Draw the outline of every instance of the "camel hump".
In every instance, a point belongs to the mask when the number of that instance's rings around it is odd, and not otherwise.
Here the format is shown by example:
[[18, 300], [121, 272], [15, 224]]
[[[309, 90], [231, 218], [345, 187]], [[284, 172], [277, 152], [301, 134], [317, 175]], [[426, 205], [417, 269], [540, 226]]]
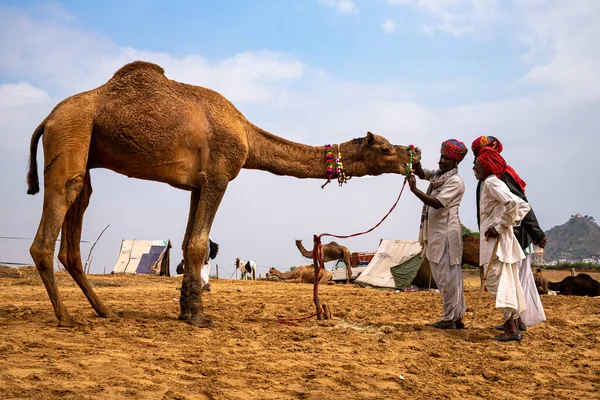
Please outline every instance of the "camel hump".
[[112, 79], [119, 79], [124, 77], [129, 74], [134, 73], [156, 73], [160, 74], [164, 76], [165, 72], [163, 68], [156, 64], [144, 61], [135, 61], [125, 65], [115, 72]]

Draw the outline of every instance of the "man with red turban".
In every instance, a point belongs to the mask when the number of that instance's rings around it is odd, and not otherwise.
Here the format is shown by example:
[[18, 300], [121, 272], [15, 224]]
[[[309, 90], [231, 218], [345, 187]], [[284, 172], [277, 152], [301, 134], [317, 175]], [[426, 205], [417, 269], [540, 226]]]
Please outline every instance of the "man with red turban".
[[463, 246], [461, 224], [458, 211], [465, 189], [464, 181], [458, 174], [458, 165], [464, 158], [468, 151], [465, 144], [455, 139], [449, 139], [442, 143], [438, 170], [431, 170], [423, 169], [419, 162], [413, 165], [414, 172], [419, 178], [431, 181], [426, 194], [416, 187], [416, 180], [414, 175], [408, 176], [408, 182], [411, 190], [424, 204], [419, 235], [419, 240], [422, 245], [423, 250], [422, 254], [428, 259], [431, 267], [431, 273], [441, 294], [443, 302], [443, 315], [441, 320], [432, 324], [435, 328], [446, 329], [464, 329], [463, 319], [466, 309], [466, 305], [463, 292], [462, 259]]
[[[526, 309], [517, 321], [521, 330], [525, 331], [527, 326], [531, 326], [546, 320], [544, 311], [531, 268], [531, 260], [533, 252], [532, 243], [544, 249], [546, 242], [546, 237], [532, 208], [523, 219], [520, 226], [514, 228], [514, 233], [520, 245], [526, 256], [519, 264], [519, 277], [526, 299]], [[526, 184], [512, 167], [507, 164], [505, 172], [497, 177], [507, 185], [512, 194], [528, 202], [524, 189]], [[496, 138], [492, 136], [481, 136], [473, 141], [471, 148], [476, 158], [481, 148], [488, 147], [501, 154], [503, 148], [502, 143]], [[477, 199], [477, 216], [479, 224], [479, 198], [482, 183], [479, 181], [476, 193]], [[504, 329], [501, 325], [497, 329]]]
[[[526, 307], [524, 293], [519, 280], [518, 269], [518, 264], [525, 256], [513, 232], [514, 227], [519, 225], [521, 221], [530, 210], [528, 203], [511, 193], [507, 185], [499, 179], [506, 171], [506, 162], [498, 152], [487, 146], [480, 149], [473, 168], [476, 178], [482, 183], [480, 197], [480, 232], [486, 233], [480, 237], [480, 263], [486, 272], [487, 277], [486, 286], [490, 294], [495, 297], [496, 307], [502, 311], [504, 319], [504, 332], [493, 339], [501, 341], [522, 341], [522, 334], [519, 329], [517, 320]], [[493, 253], [496, 241], [498, 245], [495, 253]]]

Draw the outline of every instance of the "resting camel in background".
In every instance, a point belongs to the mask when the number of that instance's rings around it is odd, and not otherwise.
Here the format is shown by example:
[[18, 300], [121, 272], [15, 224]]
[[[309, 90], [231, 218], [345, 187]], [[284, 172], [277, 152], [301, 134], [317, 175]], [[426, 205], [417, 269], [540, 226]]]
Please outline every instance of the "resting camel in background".
[[[201, 327], [214, 326], [203, 312], [200, 270], [208, 252], [210, 230], [217, 210], [230, 181], [236, 178], [242, 168], [263, 170], [278, 175], [318, 179], [326, 179], [325, 146], [312, 146], [296, 143], [274, 135], [254, 125], [228, 100], [213, 90], [168, 79], [160, 66], [148, 62], [136, 61], [121, 68], [102, 86], [70, 97], [60, 102], [35, 130], [31, 138], [27, 193], [33, 195], [40, 191], [37, 167], [37, 149], [40, 138], [44, 135], [44, 198], [41, 220], [30, 251], [53, 306], [60, 327], [74, 327], [78, 324], [69, 314], [61, 299], [53, 272], [54, 245], [62, 228], [61, 242], [58, 258], [84, 293], [99, 317], [113, 317], [117, 315], [100, 301], [83, 272], [80, 249], [83, 216], [92, 192], [90, 169], [105, 168], [129, 177], [166, 183], [176, 188], [191, 192], [188, 222], [182, 245], [185, 268], [180, 299], [180, 319]], [[408, 147], [390, 144], [385, 138], [368, 132], [364, 138], [355, 139], [335, 146], [342, 153], [346, 175], [356, 177], [388, 173], [405, 174], [410, 159]], [[420, 161], [420, 151], [414, 148], [412, 162]]]
[[[347, 279], [346, 283], [350, 283], [351, 278], [352, 274], [351, 263], [351, 254], [348, 248], [340, 245], [333, 241], [326, 244], [322, 244], [323, 263], [336, 260], [343, 259], [347, 269]], [[301, 253], [304, 257], [312, 259], [312, 250], [310, 251], [306, 250], [302, 244], [302, 240], [296, 240], [295, 242], [297, 247]]]
[[534, 276], [534, 280], [538, 293], [539, 294], [543, 294], [547, 295], [549, 290], [549, 282], [547, 278], [542, 274], [542, 270], [541, 268], [537, 268], [535, 273]]
[[593, 279], [590, 275], [584, 273], [580, 273], [576, 276], [569, 276], [558, 282], [548, 282], [548, 289], [559, 292], [561, 295], [584, 296], [589, 296], [591, 297], [600, 296], [600, 282]]
[[[479, 265], [479, 259], [480, 239], [471, 233], [463, 234], [463, 248], [462, 263], [475, 267], [480, 268], [480, 280], [483, 285], [483, 270]], [[437, 288], [437, 285], [431, 275], [431, 268], [428, 260], [425, 258], [413, 282], [413, 284], [419, 287], [429, 287], [431, 281], [431, 288]]]
[[[283, 273], [272, 267], [266, 274], [267, 277], [276, 277], [284, 281], [302, 283], [314, 283], [315, 278], [314, 267], [313, 265], [305, 265], [297, 268], [290, 272]], [[330, 282], [332, 279], [332, 274], [327, 270], [320, 267], [318, 283], [322, 284]]]

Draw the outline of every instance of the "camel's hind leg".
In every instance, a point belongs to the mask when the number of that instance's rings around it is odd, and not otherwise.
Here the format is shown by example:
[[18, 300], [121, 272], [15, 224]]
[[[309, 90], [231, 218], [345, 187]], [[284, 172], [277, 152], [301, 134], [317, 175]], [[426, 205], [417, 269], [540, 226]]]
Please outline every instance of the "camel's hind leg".
[[47, 124], [45, 133], [44, 152], [47, 161], [44, 173], [44, 196], [42, 217], [35, 238], [31, 247], [30, 252], [47, 291], [57, 317], [59, 327], [72, 327], [77, 325], [76, 321], [71, 318], [62, 302], [54, 276], [53, 265], [53, 259], [55, 244], [68, 209], [75, 201], [84, 185], [89, 142], [82, 142], [84, 135], [77, 137], [57, 138], [53, 135], [59, 131], [52, 131]]
[[62, 229], [61, 244], [58, 258], [81, 289], [94, 309], [100, 317], [116, 317], [116, 314], [106, 307], [97, 296], [84, 273], [82, 263], [80, 249], [80, 245], [83, 217], [85, 211], [88, 205], [92, 190], [89, 169], [85, 174], [83, 186], [75, 201], [68, 209]]
[[182, 245], [182, 249], [184, 258], [184, 267], [185, 265], [184, 273], [180, 295], [180, 314], [178, 319], [186, 321], [190, 320], [191, 314], [189, 303], [189, 292], [191, 279], [191, 274], [185, 273], [186, 269], [189, 264], [189, 260], [187, 252], [189, 242], [193, 229], [199, 202], [200, 200], [200, 189], [196, 189], [191, 192], [190, 201], [190, 207], [187, 226]]
[[351, 260], [351, 255], [349, 251], [344, 251], [344, 263], [346, 264], [347, 272], [347, 283], [349, 284], [351, 280], [352, 275]]

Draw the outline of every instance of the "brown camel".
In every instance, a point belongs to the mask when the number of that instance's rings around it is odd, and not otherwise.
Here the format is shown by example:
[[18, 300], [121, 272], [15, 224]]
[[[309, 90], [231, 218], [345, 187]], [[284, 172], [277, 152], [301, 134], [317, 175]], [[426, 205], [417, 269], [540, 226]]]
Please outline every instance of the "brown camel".
[[[479, 251], [480, 247], [479, 238], [470, 233], [468, 233], [463, 235], [463, 250], [462, 263], [479, 268]], [[435, 281], [431, 276], [431, 269], [429, 262], [426, 258], [422, 264], [413, 282], [416, 285], [420, 287], [429, 287], [431, 277], [431, 288], [437, 288]], [[480, 278], [483, 283], [483, 276], [480, 270]]]
[[542, 274], [542, 270], [541, 268], [537, 268], [535, 273], [534, 276], [534, 281], [539, 294], [543, 294], [547, 295], [549, 290], [549, 282], [547, 278]]
[[[343, 259], [347, 269], [347, 279], [346, 283], [350, 283], [351, 275], [352, 277], [351, 260], [351, 254], [348, 248], [340, 245], [333, 241], [326, 244], [322, 244], [323, 263], [336, 260]], [[304, 257], [312, 259], [312, 250], [310, 251], [306, 250], [303, 245], [301, 240], [296, 240], [296, 245], [299, 250]]]
[[[267, 277], [276, 277], [282, 280], [290, 282], [303, 283], [314, 283], [315, 274], [313, 265], [305, 265], [297, 268], [290, 272], [283, 273], [272, 267], [266, 274]], [[330, 282], [332, 279], [332, 274], [328, 270], [321, 268], [319, 272], [319, 283], [324, 284]]]
[[[275, 136], [250, 123], [234, 105], [215, 91], [170, 80], [159, 65], [138, 61], [126, 65], [117, 71], [109, 81], [98, 88], [69, 97], [58, 104], [33, 133], [30, 148], [30, 162], [27, 180], [29, 194], [39, 193], [36, 153], [39, 140], [44, 134], [44, 197], [42, 217], [30, 251], [48, 293], [61, 328], [77, 326], [62, 302], [53, 273], [53, 252], [58, 235], [62, 228], [61, 244], [58, 258], [80, 287], [100, 317], [116, 316], [98, 298], [83, 272], [79, 247], [83, 216], [92, 193], [90, 170], [94, 168], [106, 168], [129, 177], [166, 183], [176, 188], [191, 191], [189, 218], [182, 246], [185, 268], [180, 300], [180, 319], [201, 327], [213, 326], [203, 313], [199, 270], [208, 252], [209, 234], [215, 214], [229, 182], [237, 176], [242, 168], [264, 170], [274, 174], [303, 178], [326, 179], [325, 147], [303, 145]], [[391, 145], [385, 138], [368, 132], [366, 137], [338, 144], [348, 176], [380, 175], [386, 173], [405, 173], [410, 158], [408, 147]], [[420, 151], [414, 149], [413, 162], [420, 161]]]

